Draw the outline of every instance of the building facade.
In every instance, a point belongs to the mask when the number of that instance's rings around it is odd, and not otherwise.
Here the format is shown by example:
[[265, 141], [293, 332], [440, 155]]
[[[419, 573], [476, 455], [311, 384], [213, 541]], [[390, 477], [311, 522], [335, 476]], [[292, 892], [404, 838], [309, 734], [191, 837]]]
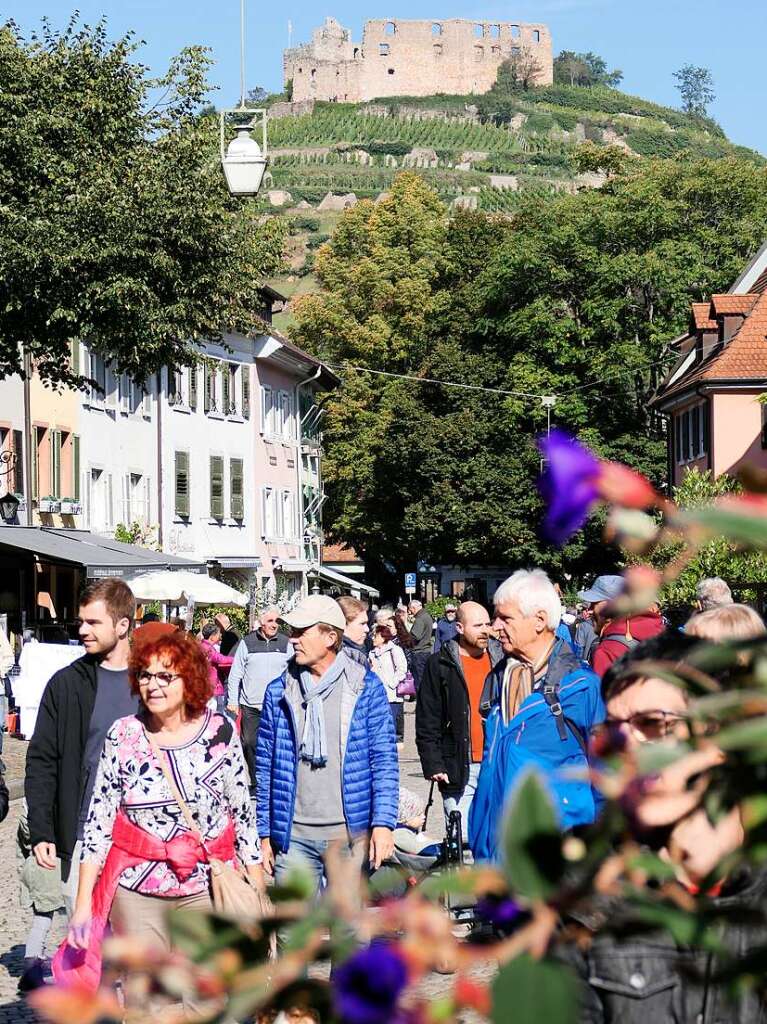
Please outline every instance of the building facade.
[[283, 58], [284, 83], [292, 82], [292, 101], [299, 102], [312, 99], [345, 102], [362, 102], [386, 96], [422, 96], [440, 93], [460, 95], [485, 93], [494, 85], [501, 62], [516, 57], [535, 64], [534, 81], [542, 86], [553, 83], [553, 57], [551, 36], [547, 25], [458, 19], [428, 20], [373, 20], [365, 22], [362, 43], [354, 43], [350, 31], [328, 16], [322, 26], [313, 30], [311, 42], [285, 51]]
[[711, 470], [714, 476], [734, 474], [744, 462], [767, 470], [767, 407], [759, 399], [767, 390], [767, 243], [741, 274], [728, 293], [712, 295], [707, 301], [691, 304], [690, 331], [677, 340], [680, 354], [676, 364], [650, 403], [668, 419], [668, 479], [671, 486], [679, 485], [689, 469]]

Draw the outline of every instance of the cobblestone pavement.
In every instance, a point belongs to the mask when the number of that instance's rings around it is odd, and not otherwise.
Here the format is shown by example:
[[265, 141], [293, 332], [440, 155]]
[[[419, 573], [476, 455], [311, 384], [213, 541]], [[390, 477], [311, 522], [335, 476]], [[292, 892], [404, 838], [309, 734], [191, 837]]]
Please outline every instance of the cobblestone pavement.
[[[31, 915], [20, 907], [17, 875], [15, 834], [23, 802], [19, 799], [13, 799], [9, 816], [0, 826], [0, 862], [4, 867], [3, 885], [0, 889], [0, 1024], [18, 1024], [37, 1021], [36, 1017], [16, 992], [17, 981], [22, 971], [24, 943]], [[401, 783], [426, 798], [430, 786], [422, 776], [414, 742], [414, 704], [406, 702], [405, 746], [400, 755]], [[16, 782], [10, 789], [20, 791], [27, 746], [26, 742], [6, 737], [3, 753], [9, 784]], [[451, 979], [438, 975], [434, 975], [423, 983], [422, 992], [430, 998], [436, 998], [448, 988]], [[429, 815], [429, 831], [441, 836], [443, 828], [441, 800], [438, 795]], [[49, 943], [50, 954], [63, 936], [65, 923], [63, 915], [59, 914], [55, 919]]]

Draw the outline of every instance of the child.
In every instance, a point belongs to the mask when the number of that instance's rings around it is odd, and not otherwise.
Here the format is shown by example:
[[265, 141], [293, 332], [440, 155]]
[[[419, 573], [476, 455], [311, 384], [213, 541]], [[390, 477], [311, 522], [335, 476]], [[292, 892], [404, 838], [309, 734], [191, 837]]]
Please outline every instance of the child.
[[50, 961], [44, 956], [46, 940], [51, 927], [54, 912], [64, 907], [60, 870], [43, 869], [37, 863], [31, 849], [27, 815], [26, 800], [24, 804], [17, 831], [17, 858], [20, 862], [21, 904], [24, 909], [32, 909], [34, 914], [25, 948], [24, 971], [18, 983], [18, 992], [25, 993], [46, 985], [46, 976], [50, 977]]

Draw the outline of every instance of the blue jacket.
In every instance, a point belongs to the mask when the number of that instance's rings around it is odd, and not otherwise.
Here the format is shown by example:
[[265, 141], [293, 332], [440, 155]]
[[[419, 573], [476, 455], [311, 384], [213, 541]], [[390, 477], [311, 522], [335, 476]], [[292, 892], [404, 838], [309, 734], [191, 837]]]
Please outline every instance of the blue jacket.
[[457, 637], [457, 624], [455, 620], [451, 621], [444, 618], [437, 622], [434, 646], [434, 653], [436, 653], [446, 644]]
[[[591, 729], [605, 718], [605, 710], [600, 691], [600, 681], [594, 672], [580, 661], [562, 640], [554, 648], [547, 676], [524, 701], [511, 721], [504, 725], [501, 713], [500, 698], [505, 662], [501, 662], [490, 674], [483, 697], [486, 712], [484, 756], [469, 818], [469, 841], [476, 859], [493, 859], [496, 854], [504, 806], [518, 779], [529, 768], [537, 769], [548, 788], [563, 829], [594, 822], [602, 799], [587, 779], [570, 777], [573, 771], [582, 773], [589, 763], [584, 750]], [[543, 685], [555, 686], [563, 714], [561, 726], [543, 693]]]
[[[393, 829], [396, 825], [399, 793], [399, 769], [394, 726], [384, 685], [373, 672], [339, 654], [347, 663], [340, 681], [343, 688], [341, 704], [342, 796], [347, 827], [352, 835], [360, 834], [374, 827], [381, 826]], [[258, 732], [256, 752], [257, 778], [257, 821], [259, 837], [270, 838], [274, 850], [286, 852], [289, 848], [295, 802], [298, 749], [296, 721], [285, 693], [288, 673], [297, 678], [298, 669], [292, 659], [282, 676], [270, 683], [266, 690]]]

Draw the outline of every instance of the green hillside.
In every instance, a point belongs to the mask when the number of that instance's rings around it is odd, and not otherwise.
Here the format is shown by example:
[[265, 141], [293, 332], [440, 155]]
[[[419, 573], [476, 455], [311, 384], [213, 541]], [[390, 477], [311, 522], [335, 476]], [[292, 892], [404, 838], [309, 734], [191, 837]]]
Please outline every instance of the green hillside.
[[290, 279], [278, 283], [290, 292], [308, 290], [309, 282], [299, 280], [311, 274], [313, 250], [326, 238], [339, 214], [331, 210], [311, 211], [329, 194], [374, 198], [389, 189], [396, 174], [404, 167], [416, 168], [445, 201], [501, 213], [513, 210], [520, 192], [533, 189], [573, 191], [599, 185], [604, 176], [597, 147], [605, 147], [605, 161], [681, 155], [717, 158], [735, 155], [761, 163], [761, 155], [730, 143], [716, 122], [655, 104], [610, 88], [558, 85], [505, 94], [495, 89], [484, 96], [391, 97], [364, 104], [316, 103], [311, 113], [269, 118], [270, 166], [267, 188], [290, 193], [277, 199], [276, 213], [296, 213], [304, 217], [293, 225]]

